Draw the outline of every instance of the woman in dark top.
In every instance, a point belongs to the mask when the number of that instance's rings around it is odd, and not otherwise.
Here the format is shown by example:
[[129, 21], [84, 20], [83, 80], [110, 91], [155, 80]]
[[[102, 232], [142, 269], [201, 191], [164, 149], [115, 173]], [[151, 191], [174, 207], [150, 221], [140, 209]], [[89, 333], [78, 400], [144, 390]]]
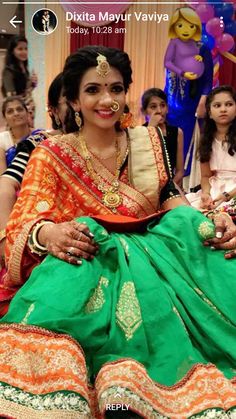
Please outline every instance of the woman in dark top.
[[157, 88], [152, 88], [145, 91], [143, 95], [141, 100], [142, 104], [142, 112], [145, 116], [146, 121], [144, 125], [147, 126], [154, 126], [160, 128], [164, 137], [168, 154], [169, 155], [170, 163], [172, 170], [173, 180], [181, 187], [184, 170], [183, 155], [183, 134], [181, 129], [177, 127], [169, 125], [166, 121], [166, 116], [168, 111], [167, 98], [166, 94], [161, 89]]
[[27, 107], [34, 108], [33, 104], [32, 91], [37, 85], [37, 77], [35, 73], [30, 74], [28, 67], [28, 43], [27, 39], [23, 36], [16, 35], [11, 38], [7, 51], [5, 61], [5, 65], [2, 74], [2, 93], [4, 97], [15, 95], [21, 96], [25, 103]]

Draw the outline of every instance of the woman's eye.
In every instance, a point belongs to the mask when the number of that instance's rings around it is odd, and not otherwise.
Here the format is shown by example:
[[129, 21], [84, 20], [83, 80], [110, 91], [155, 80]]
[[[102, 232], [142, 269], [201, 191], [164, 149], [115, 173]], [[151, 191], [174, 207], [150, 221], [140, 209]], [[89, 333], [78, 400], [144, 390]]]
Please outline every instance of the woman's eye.
[[92, 93], [91, 94], [97, 93], [98, 89], [97, 90], [97, 86], [90, 86], [86, 88], [88, 89], [84, 90], [88, 93]]
[[124, 92], [124, 90], [123, 86], [119, 85], [117, 86], [113, 86], [111, 90], [113, 92], [117, 93], [121, 93], [123, 90]]
[[179, 24], [178, 27], [181, 28], [182, 28], [182, 24]]
[[190, 25], [190, 28], [193, 29], [194, 27], [194, 25]]

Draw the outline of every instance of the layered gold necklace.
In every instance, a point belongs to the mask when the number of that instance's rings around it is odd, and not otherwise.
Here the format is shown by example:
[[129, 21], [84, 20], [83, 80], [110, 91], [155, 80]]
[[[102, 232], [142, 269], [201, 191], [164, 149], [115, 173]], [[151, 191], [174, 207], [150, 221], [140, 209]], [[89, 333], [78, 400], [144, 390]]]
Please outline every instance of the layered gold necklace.
[[[91, 153], [88, 149], [86, 143], [85, 137], [80, 133], [79, 138], [86, 164], [87, 169], [90, 176], [93, 181], [97, 187], [99, 191], [101, 191], [103, 195], [102, 197], [102, 201], [104, 205], [111, 209], [114, 213], [118, 211], [116, 209], [122, 202], [122, 197], [119, 191], [119, 180], [120, 172], [122, 165], [121, 151], [119, 145], [118, 138], [116, 138], [115, 146], [116, 152], [116, 168], [114, 176], [114, 180], [112, 181], [111, 186], [105, 184], [101, 177], [98, 175], [94, 169], [92, 161], [92, 157]], [[125, 157], [126, 159], [128, 152], [128, 147]]]

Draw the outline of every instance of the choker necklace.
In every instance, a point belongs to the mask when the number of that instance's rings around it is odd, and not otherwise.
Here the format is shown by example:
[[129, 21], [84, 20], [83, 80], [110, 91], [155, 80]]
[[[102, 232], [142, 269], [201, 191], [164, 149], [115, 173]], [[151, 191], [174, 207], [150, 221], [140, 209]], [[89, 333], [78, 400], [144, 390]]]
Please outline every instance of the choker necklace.
[[115, 213], [117, 212], [116, 208], [122, 203], [122, 197], [119, 192], [119, 177], [122, 164], [121, 153], [117, 137], [115, 145], [116, 149], [116, 170], [114, 175], [114, 179], [111, 184], [111, 186], [106, 186], [99, 175], [95, 171], [92, 162], [91, 152], [88, 150], [84, 136], [80, 133], [79, 138], [82, 148], [86, 164], [87, 169], [90, 176], [99, 190], [103, 193], [102, 201], [104, 205], [111, 209]]

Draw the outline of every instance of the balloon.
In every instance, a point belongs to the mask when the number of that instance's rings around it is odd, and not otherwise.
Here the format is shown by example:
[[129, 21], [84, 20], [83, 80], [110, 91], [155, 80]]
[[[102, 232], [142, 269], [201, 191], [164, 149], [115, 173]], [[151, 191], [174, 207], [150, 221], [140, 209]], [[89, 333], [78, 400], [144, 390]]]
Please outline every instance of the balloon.
[[229, 34], [225, 33], [220, 36], [221, 37], [216, 38], [216, 46], [221, 54], [222, 53], [229, 51], [233, 48], [235, 43], [233, 37]]
[[230, 21], [234, 13], [234, 7], [231, 3], [227, 3], [225, 2], [219, 5], [215, 5], [215, 15], [218, 17], [223, 17], [224, 21]]
[[196, 11], [199, 16], [202, 23], [205, 23], [214, 17], [214, 8], [210, 5], [204, 4], [200, 4], [196, 9]]
[[[220, 19], [215, 17], [215, 18], [209, 20], [206, 25], [206, 29], [207, 33], [214, 37], [219, 37], [224, 31], [224, 24], [221, 24], [221, 23]], [[221, 25], [223, 26], [220, 26]]]
[[225, 32], [228, 33], [233, 36], [236, 36], [236, 21], [229, 21], [231, 22], [227, 22], [225, 26]]
[[217, 48], [215, 46], [211, 51], [212, 56], [213, 60], [216, 58], [219, 52]]
[[211, 50], [214, 48], [215, 44], [215, 38], [208, 34], [208, 35], [203, 33], [201, 39], [202, 43], [206, 46]]

